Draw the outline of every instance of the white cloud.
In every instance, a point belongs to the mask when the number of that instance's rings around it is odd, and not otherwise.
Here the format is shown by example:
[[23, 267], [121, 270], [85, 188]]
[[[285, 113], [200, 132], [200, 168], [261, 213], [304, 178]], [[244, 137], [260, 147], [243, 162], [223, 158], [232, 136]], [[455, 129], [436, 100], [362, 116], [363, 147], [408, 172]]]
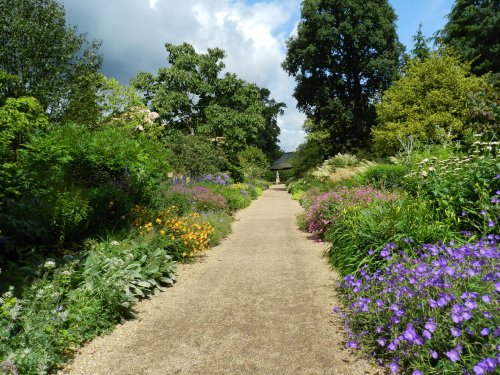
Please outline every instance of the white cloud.
[[97, 0], [76, 1], [64, 0], [69, 24], [77, 25], [80, 31], [89, 33], [90, 37], [103, 40], [104, 71], [107, 75], [116, 77], [125, 83], [137, 73], [141, 71], [156, 72], [159, 67], [165, 66], [167, 56], [163, 45], [167, 42], [177, 44], [188, 42], [201, 52], [209, 48], [218, 47], [224, 49], [227, 55], [225, 62], [227, 71], [236, 73], [239, 77], [271, 90], [271, 96], [287, 104], [286, 114], [278, 121], [282, 130], [281, 147], [288, 151], [293, 150], [303, 139], [301, 128], [304, 117], [295, 107], [296, 103], [292, 96], [294, 81], [280, 68], [285, 56], [285, 41], [296, 25], [300, 0], [286, 1], [264, 1], [248, 4], [240, 0], [213, 0], [209, 1], [193, 0], [176, 1], [172, 0], [130, 0], [125, 2], [121, 0], [108, 0], [104, 2]]

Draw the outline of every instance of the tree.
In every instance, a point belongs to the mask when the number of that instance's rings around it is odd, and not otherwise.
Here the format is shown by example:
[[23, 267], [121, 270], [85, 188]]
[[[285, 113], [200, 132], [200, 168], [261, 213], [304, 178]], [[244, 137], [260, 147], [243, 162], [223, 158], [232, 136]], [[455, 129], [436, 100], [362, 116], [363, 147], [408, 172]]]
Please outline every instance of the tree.
[[101, 65], [101, 57], [98, 53], [99, 43], [95, 41], [88, 42], [85, 35], [78, 34], [75, 28], [66, 26], [65, 21], [65, 13], [62, 4], [55, 0], [0, 0], [0, 69], [19, 78], [18, 84], [11, 86], [7, 96], [12, 97], [31, 96], [36, 98], [52, 118], [59, 118], [71, 100], [71, 90], [78, 90], [78, 79], [83, 76], [97, 72]]
[[475, 74], [481, 75], [492, 71], [492, 81], [500, 84], [500, 0], [456, 0], [448, 17], [448, 21], [441, 32], [438, 34], [443, 43], [453, 47], [458, 54], [466, 61], [472, 62], [472, 70]]
[[168, 60], [170, 67], [160, 68], [156, 77], [148, 73], [140, 73], [132, 80], [132, 84], [145, 94], [145, 101], [149, 103], [153, 111], [159, 113], [161, 121], [176, 129], [194, 134], [199, 125], [205, 122], [205, 109], [212, 100], [215, 85], [219, 74], [224, 67], [222, 60], [226, 54], [220, 48], [210, 49], [204, 54], [198, 54], [192, 46], [186, 43], [177, 46], [167, 43], [165, 47], [169, 55]]
[[280, 156], [281, 152], [277, 142], [279, 142], [278, 137], [280, 133], [280, 129], [278, 125], [278, 117], [284, 114], [284, 108], [286, 108], [286, 104], [282, 102], [276, 102], [274, 99], [270, 98], [270, 90], [263, 88], [260, 89], [261, 97], [261, 101], [264, 107], [263, 111], [263, 115], [265, 119], [265, 127], [256, 141], [255, 145], [265, 153], [269, 160], [275, 160]]
[[200, 132], [214, 139], [221, 140], [220, 144], [231, 161], [236, 162], [236, 154], [249, 146], [256, 145], [259, 140], [261, 135], [265, 132], [266, 120], [263, 115], [264, 107], [261, 101], [261, 93], [259, 88], [255, 84], [251, 84], [240, 79], [234, 74], [227, 73], [224, 78], [218, 80], [215, 88], [213, 101], [206, 107], [206, 123], [200, 126]]
[[12, 98], [5, 95], [11, 85], [18, 81], [16, 76], [9, 75], [0, 69], [0, 207], [4, 197], [8, 195], [17, 194], [19, 182], [16, 178], [16, 173], [19, 168], [19, 152], [35, 129], [44, 129], [48, 127], [48, 121], [44, 113], [42, 107], [34, 97], [28, 97]]
[[277, 116], [282, 113], [283, 103], [278, 103], [269, 96], [269, 90], [260, 88], [239, 78], [235, 74], [227, 73], [222, 77], [219, 77], [224, 65], [222, 60], [226, 53], [218, 48], [208, 49], [207, 53], [197, 53], [191, 45], [185, 43], [178, 46], [166, 44], [170, 66], [159, 70], [157, 76], [147, 73], [139, 73], [132, 81], [132, 85], [143, 93], [144, 102], [160, 115], [159, 120], [164, 126], [165, 132], [178, 131], [191, 135], [200, 135], [212, 140], [218, 147], [222, 148], [230, 162], [237, 163], [236, 154], [250, 146], [265, 148], [266, 152], [275, 152], [278, 132]]
[[305, 142], [299, 145], [293, 156], [293, 157], [290, 161], [292, 168], [291, 175], [296, 178], [300, 178], [310, 171], [315, 167], [321, 164], [324, 160], [324, 151], [322, 147], [322, 144], [315, 139], [311, 139], [308, 135]]
[[445, 143], [463, 137], [470, 114], [469, 104], [471, 95], [482, 92], [488, 86], [485, 79], [470, 75], [470, 67], [462, 63], [455, 57], [447, 55], [443, 56], [433, 52], [428, 59], [422, 61], [416, 60], [411, 60], [403, 77], [394, 83], [392, 87], [385, 92], [381, 102], [377, 104], [377, 112], [379, 124], [372, 129], [372, 133], [376, 149], [385, 154], [393, 154], [401, 149], [401, 144], [410, 136], [424, 144], [439, 143]]
[[411, 51], [412, 57], [420, 60], [424, 60], [430, 56], [430, 49], [427, 43], [429, 39], [424, 37], [422, 30], [423, 25], [424, 24], [420, 23], [416, 34], [412, 38], [414, 43], [414, 47]]
[[375, 118], [373, 104], [380, 96], [382, 91], [388, 88], [397, 73], [402, 47], [397, 38], [395, 25], [396, 15], [386, 0], [304, 0], [302, 4], [301, 17], [297, 35], [287, 41], [288, 52], [282, 67], [297, 81], [294, 96], [298, 102], [298, 107], [311, 119], [313, 124], [328, 131], [333, 154], [365, 145]]

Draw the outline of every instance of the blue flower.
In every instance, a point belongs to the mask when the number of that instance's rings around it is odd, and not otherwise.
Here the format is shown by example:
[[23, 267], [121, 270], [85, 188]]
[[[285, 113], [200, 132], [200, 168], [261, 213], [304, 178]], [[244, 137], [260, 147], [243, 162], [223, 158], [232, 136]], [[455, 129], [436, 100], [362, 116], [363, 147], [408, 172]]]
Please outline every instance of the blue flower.
[[457, 349], [453, 349], [447, 352], [446, 353], [447, 357], [453, 362], [456, 362], [460, 360], [460, 354], [458, 350]]

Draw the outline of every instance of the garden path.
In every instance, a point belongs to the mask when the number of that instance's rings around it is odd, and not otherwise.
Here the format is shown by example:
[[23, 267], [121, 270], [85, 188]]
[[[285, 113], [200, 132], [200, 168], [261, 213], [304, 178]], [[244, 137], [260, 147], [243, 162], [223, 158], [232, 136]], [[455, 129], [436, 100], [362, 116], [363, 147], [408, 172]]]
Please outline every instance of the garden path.
[[275, 185], [249, 207], [237, 214], [232, 233], [222, 244], [212, 249], [201, 261], [179, 266], [179, 280], [174, 287], [137, 305], [138, 318], [117, 327], [111, 335], [96, 339], [80, 350], [72, 364], [61, 370], [61, 374], [83, 375], [196, 374], [281, 374], [333, 374], [351, 375], [374, 374], [382, 371], [355, 357], [345, 346], [346, 337], [339, 317], [330, 311], [337, 301], [333, 287], [336, 275], [330, 269], [322, 255], [325, 245], [311, 240], [296, 228], [295, 216], [300, 210], [298, 203], [291, 200], [283, 185]]

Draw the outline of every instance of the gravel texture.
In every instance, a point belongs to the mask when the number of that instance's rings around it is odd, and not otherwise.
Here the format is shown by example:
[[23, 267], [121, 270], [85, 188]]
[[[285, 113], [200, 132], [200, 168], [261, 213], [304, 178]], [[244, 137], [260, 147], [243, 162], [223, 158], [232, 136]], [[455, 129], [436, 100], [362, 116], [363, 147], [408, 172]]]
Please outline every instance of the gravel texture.
[[222, 244], [209, 251], [207, 256], [192, 264], [180, 265], [178, 281], [174, 287], [137, 305], [138, 318], [118, 326], [112, 334], [94, 339], [78, 352], [73, 363], [61, 370], [60, 374], [85, 375], [112, 374], [129, 375], [150, 374], [266, 374], [340, 374], [344, 375], [381, 374], [381, 370], [358, 358], [345, 347], [346, 336], [339, 317], [330, 310], [337, 302], [334, 290], [336, 274], [331, 271], [322, 255], [326, 245], [314, 242], [296, 228], [295, 216], [301, 209], [297, 202], [291, 200], [283, 185], [275, 185], [249, 207], [237, 214], [232, 233]]

